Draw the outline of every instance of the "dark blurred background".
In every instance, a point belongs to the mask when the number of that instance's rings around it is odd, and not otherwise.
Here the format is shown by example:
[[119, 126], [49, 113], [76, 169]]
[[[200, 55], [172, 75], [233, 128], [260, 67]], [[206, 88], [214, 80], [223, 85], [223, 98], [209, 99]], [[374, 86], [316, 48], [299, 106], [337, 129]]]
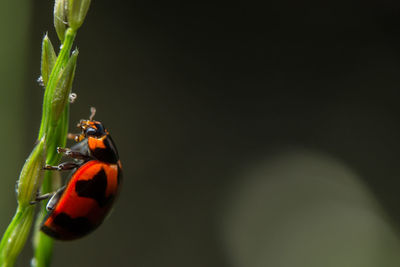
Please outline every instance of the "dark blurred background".
[[[263, 3], [248, 2], [126, 1], [93, 1], [85, 23], [78, 33], [76, 44], [80, 51], [73, 91], [79, 96], [71, 108], [71, 130], [79, 119], [88, 117], [90, 105], [97, 108], [96, 118], [106, 124], [117, 144], [124, 169], [123, 190], [111, 216], [97, 231], [84, 239], [72, 242], [56, 242], [52, 266], [229, 267], [356, 267], [400, 266], [400, 167], [398, 163], [400, 146], [400, 3], [388, 0], [372, 3], [349, 1], [326, 1], [320, 2], [283, 0]], [[39, 77], [41, 40], [47, 30], [56, 47], [56, 36], [52, 23], [53, 1], [36, 0], [31, 2], [6, 0], [1, 3], [0, 85], [2, 94], [0, 105], [2, 151], [0, 165], [3, 174], [0, 184], [0, 231], [4, 231], [15, 210], [14, 185], [20, 170], [35, 141], [40, 121], [43, 90], [35, 81]], [[26, 266], [32, 256], [29, 242], [17, 266]]]

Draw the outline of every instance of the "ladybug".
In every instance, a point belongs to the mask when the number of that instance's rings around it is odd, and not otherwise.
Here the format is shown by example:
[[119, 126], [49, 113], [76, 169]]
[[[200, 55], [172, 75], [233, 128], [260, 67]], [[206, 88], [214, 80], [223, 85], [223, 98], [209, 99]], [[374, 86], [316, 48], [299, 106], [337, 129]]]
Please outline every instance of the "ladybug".
[[121, 184], [122, 176], [122, 168], [116, 147], [109, 133], [104, 127], [101, 122], [93, 120], [95, 109], [91, 108], [92, 113], [89, 120], [81, 120], [77, 126], [81, 129], [81, 133], [76, 135], [69, 135], [69, 137], [74, 139], [78, 143], [70, 148], [57, 148], [57, 152], [75, 160], [72, 162], [64, 162], [57, 166], [53, 166], [45, 165], [44, 170], [74, 170], [71, 175], [66, 185], [55, 192], [36, 197], [36, 202], [51, 197], [46, 207], [48, 213], [41, 226], [41, 230], [46, 234], [56, 239], [63, 240], [71, 240], [83, 237], [97, 228], [102, 222], [108, 214], [117, 195]]

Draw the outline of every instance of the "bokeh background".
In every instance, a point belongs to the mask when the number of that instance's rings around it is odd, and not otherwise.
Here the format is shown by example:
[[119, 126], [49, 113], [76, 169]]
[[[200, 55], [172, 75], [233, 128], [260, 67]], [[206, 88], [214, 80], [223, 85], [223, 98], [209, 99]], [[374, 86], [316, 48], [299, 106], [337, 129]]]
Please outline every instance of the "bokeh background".
[[[56, 242], [52, 266], [217, 267], [387, 267], [400, 266], [400, 167], [399, 162], [400, 140], [400, 3], [386, 0], [371, 3], [351, 1], [300, 1], [288, 0], [259, 3], [255, 1], [240, 2], [204, 1], [200, 3], [174, 0], [159, 3], [155, 1], [94, 1], [75, 42], [80, 51], [74, 90], [79, 97], [71, 109], [71, 129], [79, 119], [88, 117], [90, 105], [98, 109], [96, 117], [107, 125], [117, 144], [124, 167], [124, 187], [112, 215], [97, 231], [84, 239], [72, 242]], [[43, 89], [35, 82], [39, 75], [41, 38], [47, 31], [55, 44], [57, 39], [52, 24], [52, 1], [5, 0], [0, 2], [0, 122], [2, 126], [0, 162], [0, 232], [4, 231], [16, 208], [14, 186], [20, 170], [35, 141], [40, 121]], [[28, 243], [16, 266], [28, 266], [32, 248]]]

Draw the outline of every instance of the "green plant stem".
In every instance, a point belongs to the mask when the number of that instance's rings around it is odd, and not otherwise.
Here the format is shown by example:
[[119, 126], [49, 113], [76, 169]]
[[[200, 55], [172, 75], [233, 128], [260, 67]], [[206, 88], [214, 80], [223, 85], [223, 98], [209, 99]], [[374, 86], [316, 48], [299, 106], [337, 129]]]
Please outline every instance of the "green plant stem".
[[[47, 213], [46, 208], [46, 203], [42, 201], [40, 212], [36, 220], [35, 227], [35, 231], [33, 241], [34, 253], [34, 257], [32, 261], [32, 267], [45, 267], [50, 266], [52, 256], [53, 246], [53, 239], [41, 232], [39, 228]], [[60, 122], [60, 126], [65, 126], [59, 131], [60, 135], [59, 142], [57, 142], [60, 147], [65, 147], [66, 141], [65, 137], [68, 131], [68, 127], [69, 111], [69, 105], [67, 104], [63, 113], [62, 119]], [[51, 192], [55, 190], [55, 189], [60, 186], [56, 183], [55, 185], [54, 177], [52, 172], [45, 172], [44, 179], [42, 185], [42, 192]], [[58, 154], [54, 154], [54, 156], [50, 157], [46, 160], [47, 164], [52, 165], [56, 165], [59, 161], [62, 156]], [[46, 155], [50, 155], [49, 153]]]
[[[61, 33], [62, 45], [57, 58], [53, 47], [47, 35], [43, 38], [42, 47], [42, 59], [41, 70], [42, 80], [46, 87], [43, 100], [42, 118], [37, 143], [31, 154], [26, 161], [19, 177], [17, 191], [18, 208], [0, 243], [0, 267], [12, 267], [26, 242], [33, 222], [35, 208], [32, 204], [36, 199], [40, 186], [42, 193], [54, 192], [56, 180], [60, 181], [59, 174], [43, 171], [44, 164], [55, 165], [60, 161], [61, 157], [56, 151], [57, 147], [65, 147], [68, 131], [69, 109], [69, 97], [75, 73], [78, 51], [71, 52], [78, 28], [82, 25], [90, 4], [90, 0], [56, 0], [54, 12], [55, 20], [55, 27], [59, 37]], [[31, 262], [33, 267], [49, 267], [51, 259], [53, 240], [41, 233], [39, 228], [46, 213], [44, 203], [43, 203], [35, 224], [34, 235], [34, 257]], [[68, 12], [68, 20], [66, 25], [64, 21]], [[61, 18], [63, 23], [58, 23]], [[68, 24], [69, 28], [65, 29]]]
[[15, 261], [25, 244], [29, 234], [33, 219], [35, 207], [30, 205], [30, 201], [34, 200], [36, 191], [38, 190], [43, 174], [43, 166], [45, 159], [45, 153], [44, 138], [42, 138], [36, 145], [32, 152], [26, 161], [21, 171], [17, 189], [18, 195], [18, 207], [16, 213], [8, 227], [0, 243], [0, 267], [10, 267], [14, 265]]
[[[67, 103], [60, 120], [54, 122], [51, 111], [51, 103], [57, 83], [64, 66], [67, 64], [72, 47], [76, 34], [75, 30], [68, 29], [65, 34], [65, 38], [53, 69], [50, 75], [44, 96], [42, 120], [41, 127], [39, 133], [39, 139], [45, 133], [47, 133], [49, 142], [47, 144], [48, 152], [46, 156], [46, 164], [51, 165], [56, 165], [59, 161], [61, 156], [55, 152], [57, 147], [65, 147], [68, 130], [69, 108], [69, 104]], [[52, 256], [53, 244], [53, 239], [40, 232], [39, 227], [46, 214], [46, 204], [45, 202], [41, 204], [40, 213], [37, 218], [34, 236], [34, 257], [32, 261], [32, 267], [48, 267], [50, 264]], [[46, 172], [42, 186], [42, 193], [46, 193], [54, 191], [52, 176], [50, 172]]]
[[65, 38], [62, 47], [58, 56], [54, 67], [50, 75], [48, 83], [45, 92], [43, 106], [42, 120], [38, 140], [46, 133], [52, 134], [58, 123], [53, 121], [50, 104], [56, 88], [57, 82], [63, 67], [65, 66], [68, 60], [74, 40], [76, 36], [76, 31], [68, 27], [65, 34]]
[[[2, 249], [6, 249], [10, 251], [15, 249], [20, 251], [22, 249], [23, 245], [28, 237], [28, 233], [26, 231], [30, 230], [34, 215], [34, 206], [28, 206], [23, 208], [19, 207], [18, 208], [12, 220], [3, 237], [2, 242], [0, 246]], [[13, 267], [17, 257], [15, 254], [11, 257], [0, 259], [0, 263], [1, 267]], [[16, 234], [21, 235], [19, 236], [24, 237], [17, 242], [12, 242], [12, 246], [8, 246], [7, 249], [5, 243], [17, 238]], [[18, 246], [20, 248], [15, 248]]]

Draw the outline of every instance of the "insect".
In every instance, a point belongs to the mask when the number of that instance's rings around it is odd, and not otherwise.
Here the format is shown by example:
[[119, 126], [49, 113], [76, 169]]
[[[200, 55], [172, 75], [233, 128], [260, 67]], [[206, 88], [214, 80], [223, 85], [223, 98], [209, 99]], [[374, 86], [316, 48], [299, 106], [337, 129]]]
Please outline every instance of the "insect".
[[45, 194], [37, 197], [35, 202], [51, 197], [46, 207], [48, 213], [41, 226], [41, 230], [48, 235], [56, 239], [63, 240], [71, 240], [83, 237], [98, 227], [108, 214], [117, 195], [121, 184], [122, 176], [122, 168], [116, 147], [109, 133], [104, 127], [101, 122], [93, 120], [95, 109], [91, 108], [92, 113], [89, 120], [81, 120], [77, 126], [81, 129], [81, 133], [69, 136], [79, 143], [69, 148], [57, 148], [57, 152], [73, 159], [75, 161], [61, 163], [57, 166], [52, 166], [46, 165], [43, 169], [60, 171], [65, 170], [74, 170], [66, 185], [61, 188], [54, 193]]

